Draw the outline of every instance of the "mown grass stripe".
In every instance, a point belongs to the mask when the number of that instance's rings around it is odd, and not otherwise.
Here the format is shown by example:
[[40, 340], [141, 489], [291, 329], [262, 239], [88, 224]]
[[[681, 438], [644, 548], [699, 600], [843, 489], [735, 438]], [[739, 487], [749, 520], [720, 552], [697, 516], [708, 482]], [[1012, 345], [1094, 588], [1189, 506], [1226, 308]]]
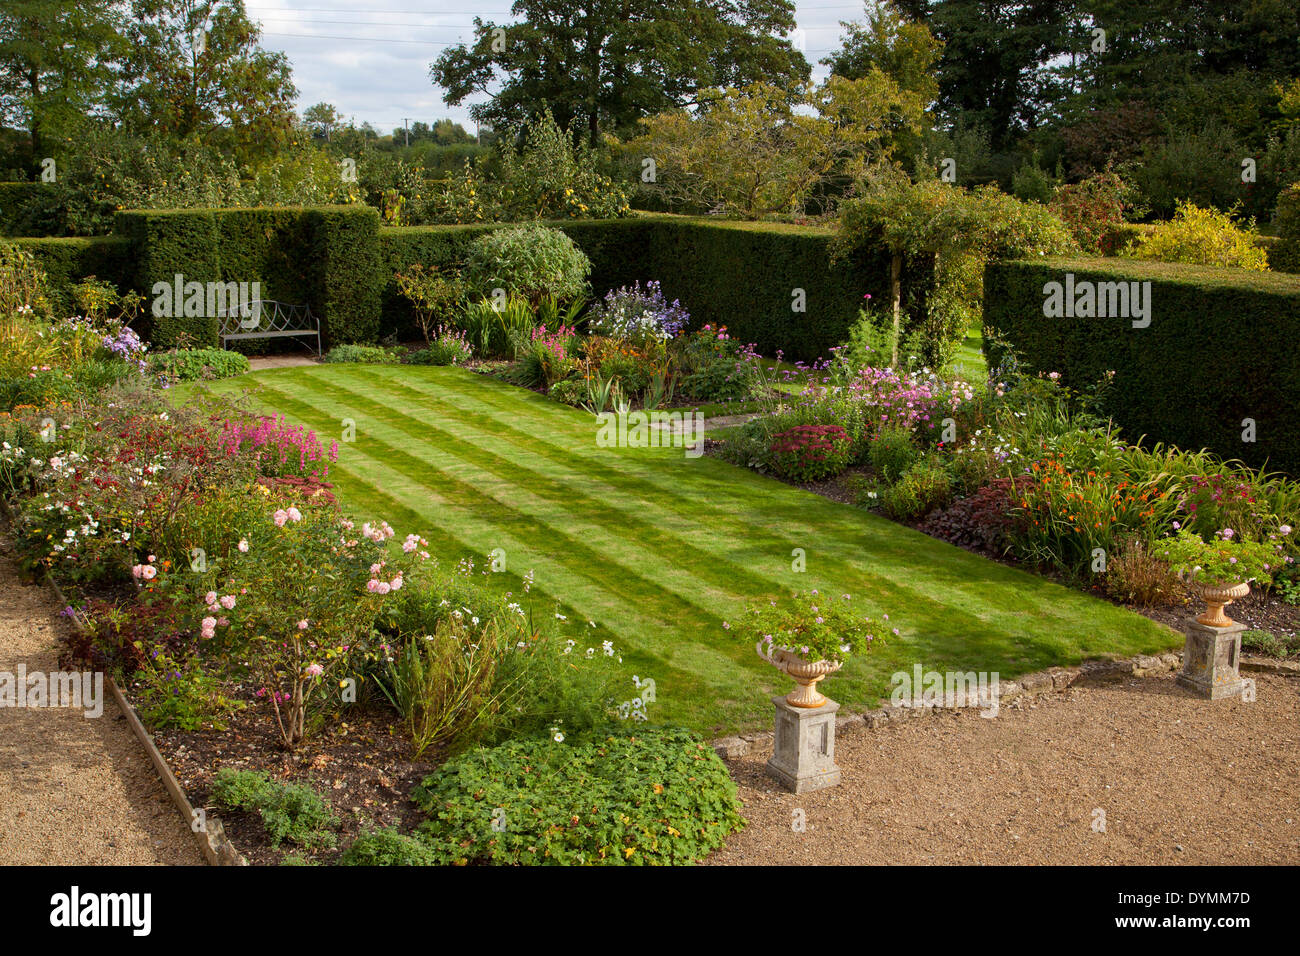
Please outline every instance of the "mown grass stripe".
[[[608, 591], [608, 577], [587, 569], [602, 562], [620, 567], [627, 574], [619, 579], [622, 592], [618, 599], [625, 607], [611, 610], [636, 611], [645, 617], [648, 612], [663, 610], [664, 617], [658, 622], [659, 640], [649, 646], [626, 633], [622, 639], [666, 664], [672, 664], [685, 650], [696, 657], [696, 666], [712, 656], [715, 666], [728, 661], [750, 671], [757, 669], [743, 649], [731, 646], [707, 649], [675, 647], [671, 640], [674, 622], [665, 609], [675, 600], [690, 603], [705, 627], [721, 628], [722, 620], [691, 598], [637, 574], [634, 568], [609, 558], [529, 513], [508, 506], [445, 469], [427, 469], [429, 462], [405, 452], [381, 437], [392, 427], [368, 418], [367, 440], [381, 446], [385, 465], [424, 487], [443, 490], [443, 498], [455, 498], [479, 511], [495, 512], [489, 527], [498, 532], [503, 525], [516, 526], [511, 545], [516, 551], [528, 552], [523, 543], [530, 535], [563, 539], [561, 563], [577, 578], [584, 579]], [[277, 407], [308, 419], [314, 406], [307, 405], [277, 390]], [[346, 405], [331, 400], [316, 390], [331, 406], [356, 413], [360, 433], [362, 412], [355, 400]]]
[[[752, 551], [770, 544], [772, 553], [788, 559], [792, 545], [798, 546], [796, 540], [791, 538], [782, 539], [752, 529], [756, 526], [744, 515], [726, 509], [709, 511], [709, 518], [719, 516], [738, 536], [747, 533], [746, 541]], [[861, 579], [868, 586], [878, 586], [890, 581], [892, 589], [897, 590], [901, 586], [894, 577], [886, 573], [874, 574], [862, 568], [861, 564], [852, 561], [849, 555], [861, 550], [861, 541], [844, 539], [842, 549], [835, 549], [849, 553], [840, 559], [832, 552], [832, 560], [826, 569], [827, 573], [836, 577], [850, 571]], [[532, 436], [503, 423], [501, 429], [519, 436], [514, 444], [534, 454], [549, 455], [574, 472], [574, 486], [581, 488], [584, 483], [590, 483], [591, 478], [584, 479], [573, 463], [571, 451], [547, 452], [538, 450]], [[620, 496], [617, 500], [631, 498], [613, 484], [620, 473], [602, 462], [595, 462], [590, 458], [583, 458], [582, 465], [588, 470], [597, 472], [606, 485], [606, 489]], [[908, 593], [909, 603], [924, 602], [934, 603], [932, 593], [935, 582], [917, 579], [914, 586], [901, 585]], [[463, 412], [479, 429], [478, 435], [492, 442], [488, 427], [497, 423], [479, 413]], [[394, 381], [393, 387], [400, 392], [424, 396], [425, 403], [433, 402], [446, 407], [438, 396]], [[789, 573], [779, 577], [772, 572], [763, 577], [785, 588], [797, 587], [801, 582]], [[982, 615], [968, 614], [964, 623], [968, 628], [983, 620]], [[899, 562], [906, 560], [911, 553], [910, 549], [898, 548]], [[864, 523], [870, 521], [879, 522], [883, 520], [860, 512]], [[919, 539], [931, 547], [939, 543], [918, 534]], [[810, 581], [812, 585], [829, 586], [826, 580], [819, 581], [814, 576]], [[697, 523], [702, 515], [692, 514], [690, 520]], [[896, 525], [888, 524], [890, 530], [901, 530]], [[475, 436], [462, 434], [459, 438], [472, 438]], [[761, 592], [749, 592], [751, 597], [755, 596]], [[619, 457], [606, 454], [602, 458]], [[729, 560], [732, 567], [737, 563], [733, 560]], [[1014, 599], [1014, 592], [1010, 592], [1009, 597]], [[666, 496], [669, 501], [675, 500], [670, 496]], [[782, 484], [781, 489], [788, 491]]]

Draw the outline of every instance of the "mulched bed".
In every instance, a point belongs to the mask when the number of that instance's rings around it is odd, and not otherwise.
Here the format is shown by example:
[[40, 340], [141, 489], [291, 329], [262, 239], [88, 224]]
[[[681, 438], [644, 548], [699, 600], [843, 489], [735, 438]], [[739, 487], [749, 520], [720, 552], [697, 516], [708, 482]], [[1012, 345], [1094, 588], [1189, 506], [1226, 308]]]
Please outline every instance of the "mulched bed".
[[[230, 718], [226, 731], [151, 730], [154, 740], [196, 808], [203, 807], [220, 818], [235, 848], [253, 865], [275, 865], [292, 853], [322, 864], [332, 863], [363, 829], [393, 826], [407, 833], [425, 818], [409, 798], [410, 790], [442, 762], [442, 755], [431, 750], [413, 763], [409, 742], [389, 712], [357, 707], [346, 722], [322, 728], [294, 753], [283, 750], [271, 712], [254, 704]], [[225, 768], [266, 771], [273, 779], [311, 785], [329, 801], [342, 822], [335, 849], [308, 853], [286, 842], [274, 850], [257, 815], [214, 808], [209, 801], [214, 773]]]

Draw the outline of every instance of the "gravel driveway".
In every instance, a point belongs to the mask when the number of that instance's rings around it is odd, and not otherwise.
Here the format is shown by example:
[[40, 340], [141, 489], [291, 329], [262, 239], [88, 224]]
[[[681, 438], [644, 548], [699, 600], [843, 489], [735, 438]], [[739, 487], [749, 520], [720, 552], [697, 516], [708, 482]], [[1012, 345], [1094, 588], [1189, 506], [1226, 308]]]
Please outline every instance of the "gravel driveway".
[[[971, 712], [938, 714], [842, 732], [836, 741], [843, 782], [836, 788], [798, 796], [779, 790], [763, 771], [768, 752], [726, 761], [739, 785], [749, 825], [707, 860], [708, 864], [1300, 864], [1300, 677], [1255, 673], [1258, 700], [1200, 701], [1176, 685], [1171, 674], [1081, 686], [1008, 705], [992, 720]], [[803, 810], [803, 832], [796, 832], [796, 810]], [[1103, 810], [1105, 832], [1093, 827]]]
[[[62, 864], [67, 865], [200, 865], [204, 862], [196, 844], [156, 775], [155, 770], [105, 687], [103, 716], [87, 720], [78, 709], [0, 707], [0, 865]], [[44, 588], [19, 582], [11, 555], [0, 553], [0, 672], [15, 674], [23, 663], [28, 673], [57, 671], [57, 636], [69, 623], [59, 616], [52, 594]]]

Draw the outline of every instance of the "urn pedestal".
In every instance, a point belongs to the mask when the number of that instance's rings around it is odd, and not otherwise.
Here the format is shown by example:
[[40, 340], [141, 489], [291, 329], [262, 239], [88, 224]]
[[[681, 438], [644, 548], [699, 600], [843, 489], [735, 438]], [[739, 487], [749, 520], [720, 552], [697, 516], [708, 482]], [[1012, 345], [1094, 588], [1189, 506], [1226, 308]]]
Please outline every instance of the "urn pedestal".
[[792, 706], [784, 696], [774, 696], [772, 700], [776, 711], [774, 747], [773, 754], [766, 764], [767, 773], [774, 778], [786, 789], [796, 794], [827, 788], [840, 783], [840, 770], [834, 761], [836, 714], [840, 705], [829, 699], [816, 708]]
[[1225, 626], [1211, 626], [1194, 619], [1187, 622], [1183, 669], [1176, 677], [1176, 683], [1191, 690], [1201, 697], [1212, 700], [1239, 696], [1243, 689], [1243, 682], [1238, 671], [1242, 634], [1246, 626], [1235, 622]]

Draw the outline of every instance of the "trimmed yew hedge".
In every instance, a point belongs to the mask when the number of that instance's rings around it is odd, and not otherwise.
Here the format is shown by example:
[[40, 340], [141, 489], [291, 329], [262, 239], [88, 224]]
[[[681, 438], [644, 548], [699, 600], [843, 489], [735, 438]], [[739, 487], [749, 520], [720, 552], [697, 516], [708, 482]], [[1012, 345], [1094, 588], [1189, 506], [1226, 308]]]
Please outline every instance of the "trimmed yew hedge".
[[[678, 299], [692, 316], [692, 328], [707, 324], [726, 326], [733, 338], [754, 343], [764, 355], [783, 350], [787, 359], [808, 361], [829, 355], [829, 348], [844, 341], [866, 293], [881, 305], [888, 300], [889, 262], [884, 253], [830, 265], [829, 229], [763, 223], [723, 222], [676, 216], [644, 216], [624, 219], [550, 223], [566, 232], [592, 261], [591, 287], [594, 297], [635, 281], [659, 280], [669, 299]], [[509, 225], [418, 226], [380, 231], [380, 251], [387, 277], [383, 294], [384, 332], [409, 331], [410, 310], [390, 276], [415, 262], [444, 267], [464, 260], [474, 239], [488, 230]], [[932, 281], [932, 265], [924, 260], [906, 264], [903, 288], [925, 290]], [[804, 289], [804, 312], [793, 312], [794, 289]], [[923, 308], [923, 293], [908, 303], [910, 308]]]
[[122, 238], [110, 237], [90, 237], [84, 238], [53, 237], [49, 238], [17, 238], [8, 241], [33, 255], [47, 276], [47, 288], [53, 305], [60, 314], [72, 314], [76, 307], [70, 287], [89, 276], [111, 282], [120, 289], [130, 286], [129, 273], [130, 243]]
[[[1221, 456], [1300, 474], [1300, 428], [1295, 427], [1300, 401], [1300, 364], [1295, 357], [1300, 335], [1300, 278], [1273, 273], [1115, 259], [990, 262], [985, 271], [984, 333], [991, 368], [1002, 358], [994, 339], [1003, 338], [1033, 371], [1058, 371], [1066, 384], [1082, 388], [1097, 382], [1108, 369], [1116, 371], [1107, 407], [1129, 437], [1169, 443], [1185, 449], [1207, 448]], [[1046, 318], [1043, 313], [1045, 283], [1065, 281], [1065, 273], [1073, 273], [1077, 282], [1151, 281], [1151, 322], [1147, 328], [1134, 328], [1129, 318]], [[1255, 422], [1255, 442], [1243, 441], [1244, 419]]]
[[[307, 305], [320, 318], [326, 345], [372, 340], [378, 331], [380, 310], [378, 235], [379, 217], [374, 209], [362, 206], [170, 210], [129, 211], [118, 214], [115, 230], [131, 244], [134, 264], [129, 283], [152, 301], [152, 288], [156, 282], [171, 283], [179, 272], [185, 281], [260, 282], [262, 298]], [[217, 344], [217, 319], [213, 317], [154, 317], [149, 309], [149, 339], [156, 348], [172, 348], [183, 339], [200, 346]]]

